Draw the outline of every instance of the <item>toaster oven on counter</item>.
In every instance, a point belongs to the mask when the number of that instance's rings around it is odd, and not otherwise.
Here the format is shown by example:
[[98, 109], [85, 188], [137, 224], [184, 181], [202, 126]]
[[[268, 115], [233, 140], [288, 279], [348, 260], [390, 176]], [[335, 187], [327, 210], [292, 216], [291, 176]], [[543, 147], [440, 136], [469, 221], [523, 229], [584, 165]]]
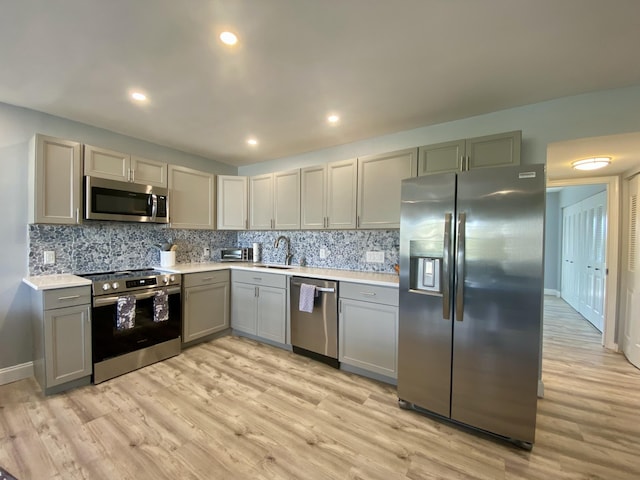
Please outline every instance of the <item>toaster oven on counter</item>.
[[253, 261], [253, 248], [247, 247], [243, 248], [225, 248], [221, 250], [221, 262], [246, 262]]

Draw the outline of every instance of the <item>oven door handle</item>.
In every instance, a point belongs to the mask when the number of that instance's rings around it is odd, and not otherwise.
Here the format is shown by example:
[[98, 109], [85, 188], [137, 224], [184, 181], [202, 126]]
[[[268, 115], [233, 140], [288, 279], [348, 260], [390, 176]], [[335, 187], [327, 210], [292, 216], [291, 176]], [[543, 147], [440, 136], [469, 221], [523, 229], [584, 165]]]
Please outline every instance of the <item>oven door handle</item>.
[[[96, 307], [109, 305], [117, 303], [118, 298], [125, 296], [129, 296], [126, 293], [122, 295], [118, 295], [105, 297], [95, 297], [92, 304]], [[142, 293], [132, 294], [136, 300], [142, 300], [150, 298], [160, 291], [163, 291], [160, 289], [156, 289], [151, 291]], [[181, 289], [179, 286], [175, 287], [167, 288], [166, 290], [169, 295], [173, 294], [180, 293]]]

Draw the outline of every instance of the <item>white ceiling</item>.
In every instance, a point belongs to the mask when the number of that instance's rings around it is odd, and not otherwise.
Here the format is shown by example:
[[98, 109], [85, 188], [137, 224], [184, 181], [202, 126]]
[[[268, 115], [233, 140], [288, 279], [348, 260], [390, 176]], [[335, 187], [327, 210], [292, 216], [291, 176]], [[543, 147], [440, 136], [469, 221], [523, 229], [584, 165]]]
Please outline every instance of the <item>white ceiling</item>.
[[[389, 133], [585, 92], [640, 84], [640, 64], [638, 60], [640, 0], [245, 0], [0, 0], [0, 101], [68, 118], [238, 166], [319, 149]], [[217, 41], [217, 33], [230, 28], [241, 37], [238, 45], [230, 49]], [[150, 98], [145, 106], [131, 104], [126, 95], [131, 89], [143, 89]], [[340, 125], [329, 127], [324, 119], [330, 111], [341, 114]], [[256, 148], [244, 143], [251, 134], [261, 141]]]
[[[640, 167], [640, 132], [631, 133], [587, 138], [552, 143], [547, 146], [547, 175], [549, 179], [569, 179], [618, 175], [628, 172], [637, 172]], [[574, 170], [570, 165], [574, 161], [594, 157], [611, 157], [611, 165], [594, 171], [584, 171]]]

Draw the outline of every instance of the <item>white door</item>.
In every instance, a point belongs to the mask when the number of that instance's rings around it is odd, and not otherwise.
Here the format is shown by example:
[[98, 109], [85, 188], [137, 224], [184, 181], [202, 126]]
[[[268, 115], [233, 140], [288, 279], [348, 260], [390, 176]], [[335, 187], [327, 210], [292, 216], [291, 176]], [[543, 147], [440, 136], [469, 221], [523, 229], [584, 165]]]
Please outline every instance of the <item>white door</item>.
[[639, 176], [634, 176], [629, 183], [628, 212], [628, 251], [625, 272], [626, 279], [625, 306], [625, 324], [623, 344], [623, 350], [625, 355], [631, 363], [640, 369], [640, 264], [638, 258], [638, 240], [640, 236], [640, 220], [639, 216], [640, 184]]
[[585, 273], [585, 283], [583, 287], [585, 294], [585, 300], [582, 306], [581, 313], [602, 333], [604, 326], [604, 307], [606, 266], [605, 262], [606, 252], [607, 193], [604, 191], [581, 202], [586, 213], [586, 230], [584, 238], [586, 244], [583, 269]]

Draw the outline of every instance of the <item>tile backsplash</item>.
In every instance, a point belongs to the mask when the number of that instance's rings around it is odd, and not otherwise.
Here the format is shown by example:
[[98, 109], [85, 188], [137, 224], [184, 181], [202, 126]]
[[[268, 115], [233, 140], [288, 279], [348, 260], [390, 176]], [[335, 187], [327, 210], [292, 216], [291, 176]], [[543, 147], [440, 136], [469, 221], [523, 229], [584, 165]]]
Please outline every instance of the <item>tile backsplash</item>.
[[[251, 247], [254, 242], [261, 243], [262, 261], [266, 263], [284, 263], [286, 252], [285, 242], [281, 242], [277, 249], [274, 245], [276, 240], [281, 234], [288, 238], [291, 244], [292, 264], [303, 264], [307, 266], [365, 271], [372, 271], [394, 273], [393, 265], [399, 262], [399, 230], [307, 230], [305, 231], [256, 231], [238, 232], [238, 244], [242, 247]], [[384, 263], [370, 263], [366, 261], [366, 251], [384, 252]], [[325, 249], [326, 258], [321, 258], [320, 250]]]
[[[84, 273], [142, 268], [160, 265], [160, 253], [154, 245], [165, 242], [177, 244], [176, 263], [200, 262], [220, 259], [220, 248], [236, 244], [237, 232], [170, 229], [165, 225], [106, 222], [94, 222], [77, 226], [29, 225], [29, 275], [35, 275], [61, 273]], [[55, 264], [45, 265], [43, 259], [46, 250], [54, 251], [56, 258]], [[211, 254], [210, 259], [204, 256], [204, 247], [210, 248]]]
[[[177, 244], [176, 263], [219, 261], [221, 248], [238, 246], [251, 247], [254, 242], [260, 243], [263, 263], [284, 263], [286, 248], [283, 242], [275, 249], [274, 242], [281, 234], [289, 238], [291, 243], [292, 263], [318, 267], [393, 273], [393, 265], [398, 263], [399, 247], [399, 230], [334, 230], [312, 231], [219, 231], [171, 229], [164, 225], [109, 222], [92, 222], [77, 226], [29, 225], [29, 275], [64, 273], [83, 273], [140, 268], [160, 265], [160, 256], [156, 244], [167, 242]], [[384, 263], [370, 263], [366, 261], [366, 251], [384, 252]], [[55, 251], [55, 264], [44, 265], [44, 251]], [[211, 256], [205, 258], [204, 247], [210, 248]], [[321, 258], [321, 248], [326, 252], [326, 258]]]

